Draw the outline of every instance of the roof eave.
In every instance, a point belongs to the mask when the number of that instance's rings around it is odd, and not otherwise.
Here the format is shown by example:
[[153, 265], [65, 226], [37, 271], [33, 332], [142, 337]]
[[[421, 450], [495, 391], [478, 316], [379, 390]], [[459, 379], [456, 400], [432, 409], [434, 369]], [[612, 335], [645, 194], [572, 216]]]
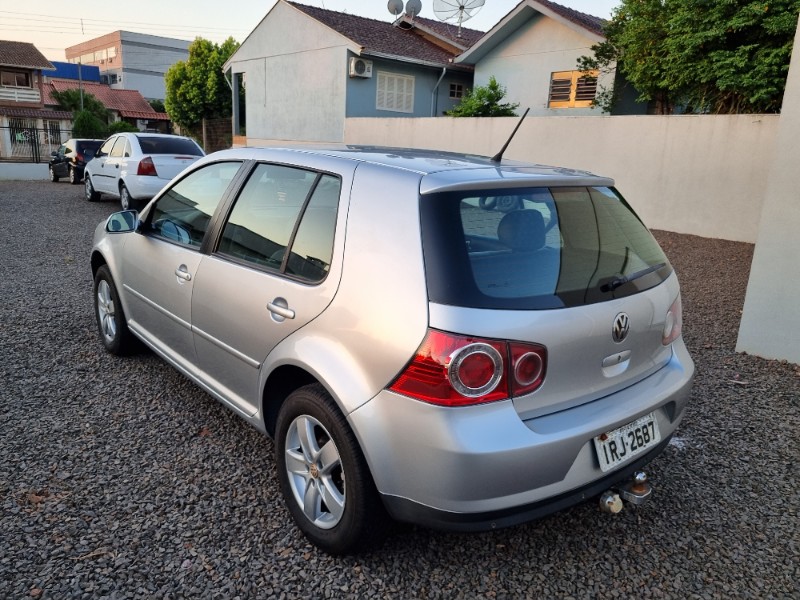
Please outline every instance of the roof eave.
[[522, 12], [529, 8], [560, 23], [576, 32], [589, 38], [595, 43], [605, 42], [605, 37], [598, 34], [565, 18], [534, 0], [523, 0], [504, 17], [473, 46], [454, 59], [456, 63], [474, 64], [483, 58], [512, 33], [520, 27], [528, 20]]
[[445, 63], [425, 60], [404, 56], [390, 54], [363, 49], [359, 56], [366, 56], [384, 59], [430, 67], [437, 68], [452, 67], [456, 67], [460, 70], [471, 70], [470, 65], [456, 65], [452, 62]]

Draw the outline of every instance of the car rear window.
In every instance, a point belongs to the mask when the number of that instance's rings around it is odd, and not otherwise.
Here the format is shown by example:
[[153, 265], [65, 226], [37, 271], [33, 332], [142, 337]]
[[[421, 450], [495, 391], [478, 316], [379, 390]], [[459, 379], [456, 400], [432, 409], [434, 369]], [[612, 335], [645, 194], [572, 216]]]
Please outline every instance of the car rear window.
[[184, 138], [176, 137], [160, 137], [138, 136], [137, 137], [143, 154], [175, 154], [197, 156], [202, 156], [203, 154], [199, 147], [192, 141]]
[[421, 218], [426, 274], [430, 300], [437, 303], [474, 308], [507, 309], [540, 309], [579, 306], [631, 295], [658, 285], [672, 273], [672, 268], [654, 238], [619, 194], [613, 189], [602, 187], [552, 187], [439, 193], [423, 196], [421, 200]]

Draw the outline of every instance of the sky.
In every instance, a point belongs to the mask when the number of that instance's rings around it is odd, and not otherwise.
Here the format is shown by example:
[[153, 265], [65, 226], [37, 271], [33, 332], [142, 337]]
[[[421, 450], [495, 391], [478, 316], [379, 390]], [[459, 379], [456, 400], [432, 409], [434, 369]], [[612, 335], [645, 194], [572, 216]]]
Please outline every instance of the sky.
[[[117, 0], [81, 0], [77, 3], [49, 0], [19, 4], [4, 0], [0, 6], [0, 40], [32, 42], [49, 60], [65, 61], [65, 48], [117, 30], [124, 30], [189, 40], [199, 36], [219, 43], [230, 36], [240, 42], [253, 30], [274, 4], [275, 0], [137, 0], [133, 2], [121, 2]], [[387, 8], [387, 0], [296, 0], [300, 3], [390, 22], [393, 18]], [[486, 31], [517, 5], [519, 0], [486, 0], [484, 5], [464, 26]], [[620, 0], [558, 0], [559, 4], [607, 19]], [[434, 19], [433, 0], [423, 0], [420, 16]]]

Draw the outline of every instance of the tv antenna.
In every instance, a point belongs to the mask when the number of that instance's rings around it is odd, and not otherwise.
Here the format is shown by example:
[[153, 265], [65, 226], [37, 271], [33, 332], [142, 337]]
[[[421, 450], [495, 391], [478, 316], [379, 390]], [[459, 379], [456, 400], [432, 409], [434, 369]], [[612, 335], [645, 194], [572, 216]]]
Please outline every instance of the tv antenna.
[[462, 23], [468, 20], [478, 12], [485, 3], [485, 0], [433, 0], [433, 9], [436, 16], [440, 21], [454, 23], [458, 25], [458, 37], [461, 37], [461, 29]]

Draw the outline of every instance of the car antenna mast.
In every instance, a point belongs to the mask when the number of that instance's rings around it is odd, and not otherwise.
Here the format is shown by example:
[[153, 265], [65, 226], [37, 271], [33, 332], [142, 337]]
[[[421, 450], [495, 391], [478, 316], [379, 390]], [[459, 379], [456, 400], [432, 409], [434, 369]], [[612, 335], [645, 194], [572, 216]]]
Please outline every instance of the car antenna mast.
[[495, 162], [499, 163], [502, 161], [503, 155], [505, 151], [514, 137], [530, 109], [529, 106], [522, 116], [514, 129], [506, 142], [503, 146], [498, 153], [491, 158], [491, 162]]

